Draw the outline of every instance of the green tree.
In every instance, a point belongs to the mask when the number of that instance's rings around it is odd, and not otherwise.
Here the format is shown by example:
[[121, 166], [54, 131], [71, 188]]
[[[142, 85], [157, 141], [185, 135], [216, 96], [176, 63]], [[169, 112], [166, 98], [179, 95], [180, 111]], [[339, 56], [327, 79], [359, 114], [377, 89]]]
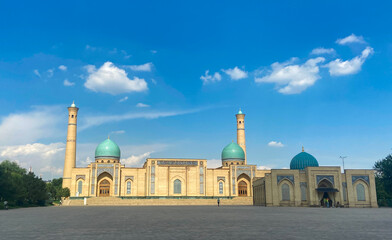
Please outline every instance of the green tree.
[[392, 206], [392, 156], [390, 155], [389, 155], [383, 159], [378, 161], [374, 164], [374, 168], [376, 171], [375, 177], [376, 179], [376, 183], [377, 197], [379, 201], [379, 205], [387, 205]]

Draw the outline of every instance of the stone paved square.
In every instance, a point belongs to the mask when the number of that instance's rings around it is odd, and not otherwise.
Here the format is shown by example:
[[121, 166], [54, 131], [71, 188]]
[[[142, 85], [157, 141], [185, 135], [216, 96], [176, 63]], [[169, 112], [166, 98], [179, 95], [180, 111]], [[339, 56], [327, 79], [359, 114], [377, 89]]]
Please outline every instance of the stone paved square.
[[49, 207], [20, 209], [5, 211], [0, 211], [0, 239], [329, 239], [391, 239], [392, 229], [392, 209], [359, 209], [291, 208], [287, 207], [271, 208], [248, 206], [182, 206], [162, 206], [96, 207], [89, 206], [85, 207]]

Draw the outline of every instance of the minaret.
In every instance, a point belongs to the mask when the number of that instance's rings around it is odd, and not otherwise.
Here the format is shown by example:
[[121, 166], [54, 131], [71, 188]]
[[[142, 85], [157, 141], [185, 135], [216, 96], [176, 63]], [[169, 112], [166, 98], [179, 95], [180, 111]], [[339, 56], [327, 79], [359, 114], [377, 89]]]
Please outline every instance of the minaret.
[[63, 174], [63, 188], [67, 188], [71, 189], [71, 179], [72, 169], [75, 168], [76, 164], [76, 146], [77, 124], [77, 115], [79, 108], [77, 108], [73, 101], [72, 106], [68, 107], [69, 114], [68, 121], [67, 141], [66, 143], [65, 156]]
[[241, 108], [237, 114], [236, 113], [237, 125], [237, 143], [243, 150], [245, 154], [245, 166], [247, 163], [246, 147], [245, 136], [245, 127], [244, 122], [245, 114], [242, 113]]

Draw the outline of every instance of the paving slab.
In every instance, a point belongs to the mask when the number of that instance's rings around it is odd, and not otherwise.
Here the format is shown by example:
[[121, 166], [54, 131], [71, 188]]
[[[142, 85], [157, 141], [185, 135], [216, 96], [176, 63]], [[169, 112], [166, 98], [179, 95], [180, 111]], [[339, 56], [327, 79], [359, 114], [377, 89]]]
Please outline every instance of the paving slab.
[[356, 239], [392, 239], [392, 209], [388, 208], [359, 209], [353, 208], [344, 209], [338, 208], [300, 208], [278, 207], [232, 206], [173, 206], [114, 206], [102, 207], [84, 206], [82, 207], [46, 207], [17, 209], [5, 211], [0, 211], [0, 239], [329, 239]]

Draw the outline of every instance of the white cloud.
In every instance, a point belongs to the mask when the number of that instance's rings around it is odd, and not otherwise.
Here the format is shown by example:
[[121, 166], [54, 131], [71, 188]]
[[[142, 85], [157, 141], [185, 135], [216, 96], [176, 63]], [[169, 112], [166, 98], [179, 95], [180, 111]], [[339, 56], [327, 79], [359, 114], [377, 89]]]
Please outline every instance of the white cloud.
[[319, 47], [321, 48], [316, 48], [312, 50], [311, 54], [314, 55], [332, 54], [335, 54], [336, 53], [334, 49], [332, 48], [327, 49], [325, 48]]
[[147, 152], [139, 155], [131, 155], [130, 157], [123, 159], [121, 159], [121, 163], [126, 165], [128, 167], [141, 167], [147, 157], [148, 159], [153, 152]]
[[37, 143], [21, 145], [6, 146], [0, 147], [0, 157], [2, 161], [6, 159], [17, 162], [20, 166], [27, 169], [31, 166], [33, 171], [37, 176], [42, 174], [44, 179], [50, 179], [53, 177], [61, 177], [64, 160], [64, 156], [65, 144], [60, 142], [48, 144]]
[[209, 70], [206, 70], [205, 75], [206, 76], [201, 76], [200, 78], [203, 82], [204, 85], [209, 83], [213, 83], [219, 81], [221, 81], [221, 75], [217, 72], [216, 71], [213, 75], [209, 75]]
[[350, 60], [342, 61], [341, 59], [337, 59], [326, 64], [327, 65], [324, 66], [329, 68], [329, 72], [331, 76], [337, 76], [348, 75], [358, 73], [361, 69], [361, 67], [365, 61], [370, 55], [374, 53], [374, 52], [373, 48], [369, 47], [368, 47], [362, 51], [361, 55], [355, 57]]
[[270, 141], [268, 144], [268, 146], [273, 147], [285, 147], [283, 146], [285, 145], [280, 142], [274, 141]]
[[257, 169], [260, 170], [271, 170], [271, 167], [267, 166], [258, 166]]
[[222, 160], [220, 159], [209, 159], [211, 160], [207, 160], [207, 167], [210, 168], [217, 168], [222, 166]]
[[112, 131], [111, 134], [124, 134], [125, 132], [125, 130], [120, 130], [116, 131]]
[[322, 57], [315, 58], [311, 58], [301, 65], [292, 63], [297, 60], [294, 58], [289, 61], [284, 63], [280, 63], [276, 62], [271, 65], [272, 70], [270, 74], [266, 76], [259, 78], [255, 78], [255, 82], [277, 83], [278, 91], [283, 94], [295, 94], [300, 93], [306, 89], [314, 84], [320, 78], [319, 74], [319, 68], [318, 64], [326, 60]]
[[357, 36], [354, 34], [352, 34], [344, 38], [336, 40], [336, 43], [340, 45], [346, 45], [352, 43], [359, 43], [364, 44], [366, 43], [363, 38], [362, 36]]
[[128, 100], [128, 96], [124, 96], [126, 97], [120, 99], [119, 102], [124, 102], [124, 101]]
[[151, 106], [143, 103], [138, 103], [137, 102], [136, 107], [141, 108], [146, 108]]
[[150, 72], [152, 69], [153, 64], [150, 62], [148, 63], [147, 63], [139, 65], [133, 65], [123, 66], [130, 69], [133, 71], [139, 71]]
[[156, 111], [136, 113], [135, 112], [127, 113], [120, 115], [110, 115], [92, 116], [88, 116], [83, 118], [79, 130], [83, 130], [94, 126], [98, 126], [106, 123], [111, 122], [111, 123], [116, 122], [133, 119], [138, 119], [142, 118], [147, 119], [155, 119], [163, 117], [167, 117], [188, 114], [198, 112], [202, 110], [203, 109], [190, 109], [192, 110], [176, 111]]
[[65, 79], [63, 83], [64, 86], [73, 86], [76, 84], [73, 82], [71, 82], [67, 79]]
[[126, 50], [121, 50], [121, 52], [124, 56], [124, 59], [128, 59], [132, 56], [125, 51]]
[[41, 77], [40, 73], [39, 73], [38, 69], [34, 69], [33, 72], [36, 76]]
[[222, 71], [228, 75], [229, 75], [232, 80], [238, 80], [249, 77], [247, 72], [240, 69], [236, 66], [236, 67], [232, 69], [228, 69], [226, 70], [222, 69]]
[[49, 78], [53, 77], [54, 73], [54, 69], [49, 69], [48, 68], [47, 73], [48, 78]]
[[114, 95], [122, 93], [135, 92], [140, 92], [148, 90], [147, 84], [145, 80], [140, 78], [136, 77], [132, 80], [127, 77], [127, 73], [124, 70], [117, 67], [111, 62], [105, 62], [98, 70], [92, 65], [87, 65], [86, 68], [89, 74], [85, 83], [84, 86], [89, 89], [95, 92], [101, 92], [108, 93]]
[[62, 71], [66, 71], [67, 69], [68, 68], [64, 65], [61, 65], [57, 68]]
[[93, 51], [97, 50], [97, 48], [89, 45], [86, 45], [85, 49], [88, 50]]
[[35, 106], [32, 111], [21, 113], [14, 113], [1, 118], [0, 127], [0, 145], [28, 144], [41, 139], [61, 136], [65, 135], [64, 132], [59, 130], [60, 129], [59, 124], [65, 121], [63, 117], [64, 114], [59, 107]]

